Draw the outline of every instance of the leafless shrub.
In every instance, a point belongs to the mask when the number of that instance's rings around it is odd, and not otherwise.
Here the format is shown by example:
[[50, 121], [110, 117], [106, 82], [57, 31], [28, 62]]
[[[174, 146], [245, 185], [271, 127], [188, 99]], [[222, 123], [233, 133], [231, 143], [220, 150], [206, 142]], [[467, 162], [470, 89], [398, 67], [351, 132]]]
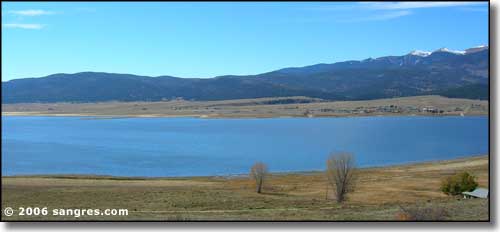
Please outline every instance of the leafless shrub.
[[435, 207], [429, 206], [421, 206], [409, 207], [403, 208], [405, 207], [400, 206], [401, 210], [396, 214], [396, 220], [413, 221], [438, 221], [445, 220], [449, 213], [443, 208], [434, 206]]
[[326, 174], [328, 178], [328, 181], [335, 191], [336, 201], [339, 203], [345, 200], [345, 195], [353, 190], [355, 166], [354, 158], [352, 154], [348, 153], [339, 153], [335, 154], [332, 154], [327, 161], [327, 167]]
[[267, 172], [267, 167], [264, 163], [260, 162], [258, 162], [254, 164], [251, 169], [250, 174], [254, 179], [256, 183], [256, 189], [257, 193], [261, 193], [263, 184], [268, 171]]

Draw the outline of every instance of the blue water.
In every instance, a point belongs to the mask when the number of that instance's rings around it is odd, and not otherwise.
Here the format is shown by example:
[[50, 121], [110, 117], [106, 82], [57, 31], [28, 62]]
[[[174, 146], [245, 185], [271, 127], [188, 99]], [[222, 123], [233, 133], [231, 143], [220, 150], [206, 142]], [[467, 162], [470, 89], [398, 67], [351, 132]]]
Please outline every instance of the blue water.
[[340, 118], [286, 118], [264, 119], [209, 119], [187, 118], [133, 118], [96, 120], [79, 117], [26, 117], [8, 116], [2, 118], [2, 175], [53, 174], [89, 174], [127, 176], [173, 176], [246, 174], [255, 161], [265, 162], [271, 171], [292, 171], [323, 170], [329, 153], [339, 151], [347, 151], [355, 155], [357, 165], [362, 167], [395, 164], [419, 161], [440, 160], [479, 154], [486, 154], [488, 150], [488, 117], [362, 117]]

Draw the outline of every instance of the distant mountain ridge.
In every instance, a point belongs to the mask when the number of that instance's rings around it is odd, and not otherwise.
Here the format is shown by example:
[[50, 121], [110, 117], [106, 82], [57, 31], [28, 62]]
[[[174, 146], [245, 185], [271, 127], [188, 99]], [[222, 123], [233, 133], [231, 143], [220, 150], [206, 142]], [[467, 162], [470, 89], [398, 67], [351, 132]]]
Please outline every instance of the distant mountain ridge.
[[169, 76], [150, 77], [127, 74], [120, 74], [96, 72], [84, 72], [72, 74], [55, 74], [39, 78], [16, 79], [2, 83], [2, 103], [57, 102], [143, 101], [157, 101], [176, 98], [183, 98], [189, 100], [219, 100], [270, 97], [305, 96], [330, 100], [361, 100], [435, 94], [449, 97], [479, 99], [488, 99], [489, 67], [489, 46], [479, 46], [462, 51], [455, 51], [444, 48], [432, 52], [414, 51], [402, 56], [388, 56], [358, 61], [347, 61], [330, 64], [319, 64], [302, 67], [286, 68], [256, 75], [236, 76], [230, 75], [204, 79], [196, 78], [181, 78]]

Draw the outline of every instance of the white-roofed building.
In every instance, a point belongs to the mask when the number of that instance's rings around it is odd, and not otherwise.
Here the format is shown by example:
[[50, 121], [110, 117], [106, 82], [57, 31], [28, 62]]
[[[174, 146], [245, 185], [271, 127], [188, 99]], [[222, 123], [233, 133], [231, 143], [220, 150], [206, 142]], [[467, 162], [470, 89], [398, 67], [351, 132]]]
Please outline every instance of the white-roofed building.
[[462, 192], [462, 194], [464, 197], [465, 198], [489, 198], [489, 190], [484, 188], [476, 188], [474, 191], [470, 192]]

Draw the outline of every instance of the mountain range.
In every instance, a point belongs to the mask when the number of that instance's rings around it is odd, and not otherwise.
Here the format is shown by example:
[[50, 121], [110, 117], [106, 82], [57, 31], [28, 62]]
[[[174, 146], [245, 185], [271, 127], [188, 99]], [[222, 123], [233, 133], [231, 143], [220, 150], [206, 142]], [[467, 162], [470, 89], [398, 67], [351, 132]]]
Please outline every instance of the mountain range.
[[286, 68], [256, 75], [237, 76], [231, 75], [208, 78], [183, 78], [168, 76], [155, 77], [99, 72], [83, 72], [72, 74], [55, 74], [44, 77], [18, 79], [2, 82], [2, 103], [65, 102], [139, 101], [157, 101], [180, 98], [188, 100], [219, 100], [270, 97], [303, 96], [332, 100], [361, 100], [424, 95], [438, 95], [457, 98], [488, 99], [489, 69], [489, 46], [479, 46], [462, 51], [456, 51], [444, 48], [432, 52], [414, 51], [402, 56], [387, 56], [373, 59], [371, 58], [359, 61], [347, 61], [330, 64], [319, 64], [302, 67]]

